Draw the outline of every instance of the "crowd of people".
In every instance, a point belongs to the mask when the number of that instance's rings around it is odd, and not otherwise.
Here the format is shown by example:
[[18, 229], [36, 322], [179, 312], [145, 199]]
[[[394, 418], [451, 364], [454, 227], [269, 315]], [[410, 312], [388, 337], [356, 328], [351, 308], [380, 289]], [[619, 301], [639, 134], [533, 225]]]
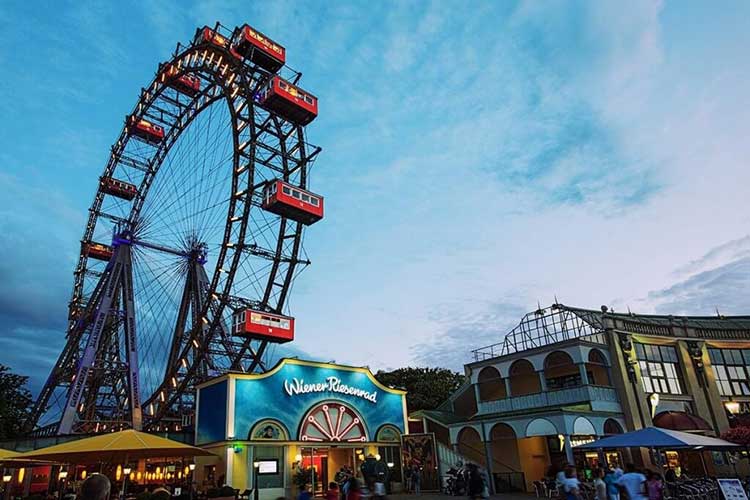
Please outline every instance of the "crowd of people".
[[601, 500], [664, 500], [665, 483], [661, 475], [653, 471], [640, 471], [632, 464], [627, 464], [624, 471], [618, 467], [609, 469], [599, 468], [593, 470], [592, 475], [593, 482], [589, 483], [581, 480], [574, 466], [568, 464], [557, 473], [554, 481], [560, 497], [566, 500], [582, 500], [586, 499]]

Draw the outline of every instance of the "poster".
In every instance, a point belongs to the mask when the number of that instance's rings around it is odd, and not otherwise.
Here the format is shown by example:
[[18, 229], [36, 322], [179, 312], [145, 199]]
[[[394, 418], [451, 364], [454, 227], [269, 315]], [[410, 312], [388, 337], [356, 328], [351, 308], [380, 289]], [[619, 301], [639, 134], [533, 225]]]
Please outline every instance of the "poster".
[[731, 479], [720, 479], [717, 480], [725, 500], [748, 500], [747, 496], [740, 480], [735, 478]]
[[435, 443], [435, 437], [433, 433], [426, 433], [422, 434], [410, 434], [402, 436], [402, 450], [404, 470], [410, 469], [419, 468], [421, 476], [421, 489], [424, 491], [434, 491], [439, 490], [439, 474]]

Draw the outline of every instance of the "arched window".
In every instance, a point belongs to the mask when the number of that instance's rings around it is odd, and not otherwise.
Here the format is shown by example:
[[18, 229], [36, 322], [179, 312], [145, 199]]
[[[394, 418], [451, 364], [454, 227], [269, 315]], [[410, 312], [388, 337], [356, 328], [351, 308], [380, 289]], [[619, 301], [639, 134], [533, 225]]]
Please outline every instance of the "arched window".
[[480, 401], [492, 401], [502, 399], [507, 396], [505, 388], [505, 384], [498, 370], [491, 366], [489, 366], [482, 369], [477, 376], [479, 396]]
[[600, 351], [596, 349], [592, 349], [589, 353], [586, 367], [589, 383], [593, 385], [606, 386], [611, 386], [606, 359]]
[[553, 390], [572, 387], [577, 387], [582, 385], [581, 374], [579, 369], [568, 353], [561, 351], [554, 351], [547, 356], [545, 360], [544, 367], [545, 381], [548, 389]]
[[509, 371], [509, 379], [511, 391], [511, 396], [518, 396], [537, 393], [541, 392], [541, 386], [539, 378], [532, 364], [527, 359], [519, 359], [512, 364]]
[[610, 418], [605, 421], [603, 428], [604, 434], [607, 435], [622, 434], [623, 430], [622, 426], [615, 420]]
[[470, 427], [465, 427], [458, 433], [458, 447], [459, 453], [471, 461], [486, 467], [484, 444], [478, 432], [474, 429]]

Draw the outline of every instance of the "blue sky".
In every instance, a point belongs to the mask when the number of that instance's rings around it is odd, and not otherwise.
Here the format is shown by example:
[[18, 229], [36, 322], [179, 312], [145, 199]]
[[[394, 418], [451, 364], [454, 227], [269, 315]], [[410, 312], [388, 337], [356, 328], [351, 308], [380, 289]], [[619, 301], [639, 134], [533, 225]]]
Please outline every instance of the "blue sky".
[[74, 264], [86, 215], [110, 148], [139, 92], [179, 41], [190, 41], [196, 27], [217, 22], [232, 26], [248, 22], [286, 46], [289, 65], [303, 71], [302, 84], [320, 98], [320, 116], [308, 129], [309, 140], [324, 147], [312, 176], [312, 189], [326, 196], [327, 218], [307, 232], [305, 247], [314, 264], [298, 279], [289, 305], [299, 324], [296, 347], [316, 358], [381, 368], [420, 364], [460, 367], [471, 349], [497, 341], [525, 312], [553, 300], [584, 307], [683, 314], [747, 314], [750, 309], [750, 204], [750, 150], [750, 68], [745, 51], [750, 44], [750, 3], [725, 1], [720, 8], [706, 2], [253, 2], [35, 3], [10, 1], [0, 5], [0, 117], [0, 186], [5, 201], [0, 208], [0, 362], [32, 376], [35, 388], [45, 377], [61, 346]]

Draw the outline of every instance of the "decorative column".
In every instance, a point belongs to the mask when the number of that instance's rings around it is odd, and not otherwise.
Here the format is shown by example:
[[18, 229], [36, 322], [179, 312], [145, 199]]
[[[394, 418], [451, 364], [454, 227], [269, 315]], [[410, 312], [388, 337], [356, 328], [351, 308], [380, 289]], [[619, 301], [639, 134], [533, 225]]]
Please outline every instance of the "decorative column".
[[506, 393], [506, 397], [508, 398], [512, 397], [511, 390], [510, 378], [509, 376], [502, 379], [505, 385]]
[[564, 437], [564, 449], [568, 463], [575, 465], [571, 441], [571, 434], [566, 434], [562, 437]]
[[483, 421], [481, 425], [482, 431], [482, 436], [484, 443], [486, 461], [487, 467], [487, 471], [489, 479], [489, 490], [490, 494], [494, 494], [495, 490], [493, 470], [493, 454], [491, 442], [488, 438], [486, 434], [486, 429], [485, 424]]
[[587, 373], [586, 366], [585, 362], [583, 362], [578, 365], [581, 379], [581, 384], [585, 386], [585, 385], [589, 385], [588, 375]]
[[545, 377], [544, 371], [542, 370], [537, 372], [539, 377], [541, 392], [545, 392], [548, 390]]

